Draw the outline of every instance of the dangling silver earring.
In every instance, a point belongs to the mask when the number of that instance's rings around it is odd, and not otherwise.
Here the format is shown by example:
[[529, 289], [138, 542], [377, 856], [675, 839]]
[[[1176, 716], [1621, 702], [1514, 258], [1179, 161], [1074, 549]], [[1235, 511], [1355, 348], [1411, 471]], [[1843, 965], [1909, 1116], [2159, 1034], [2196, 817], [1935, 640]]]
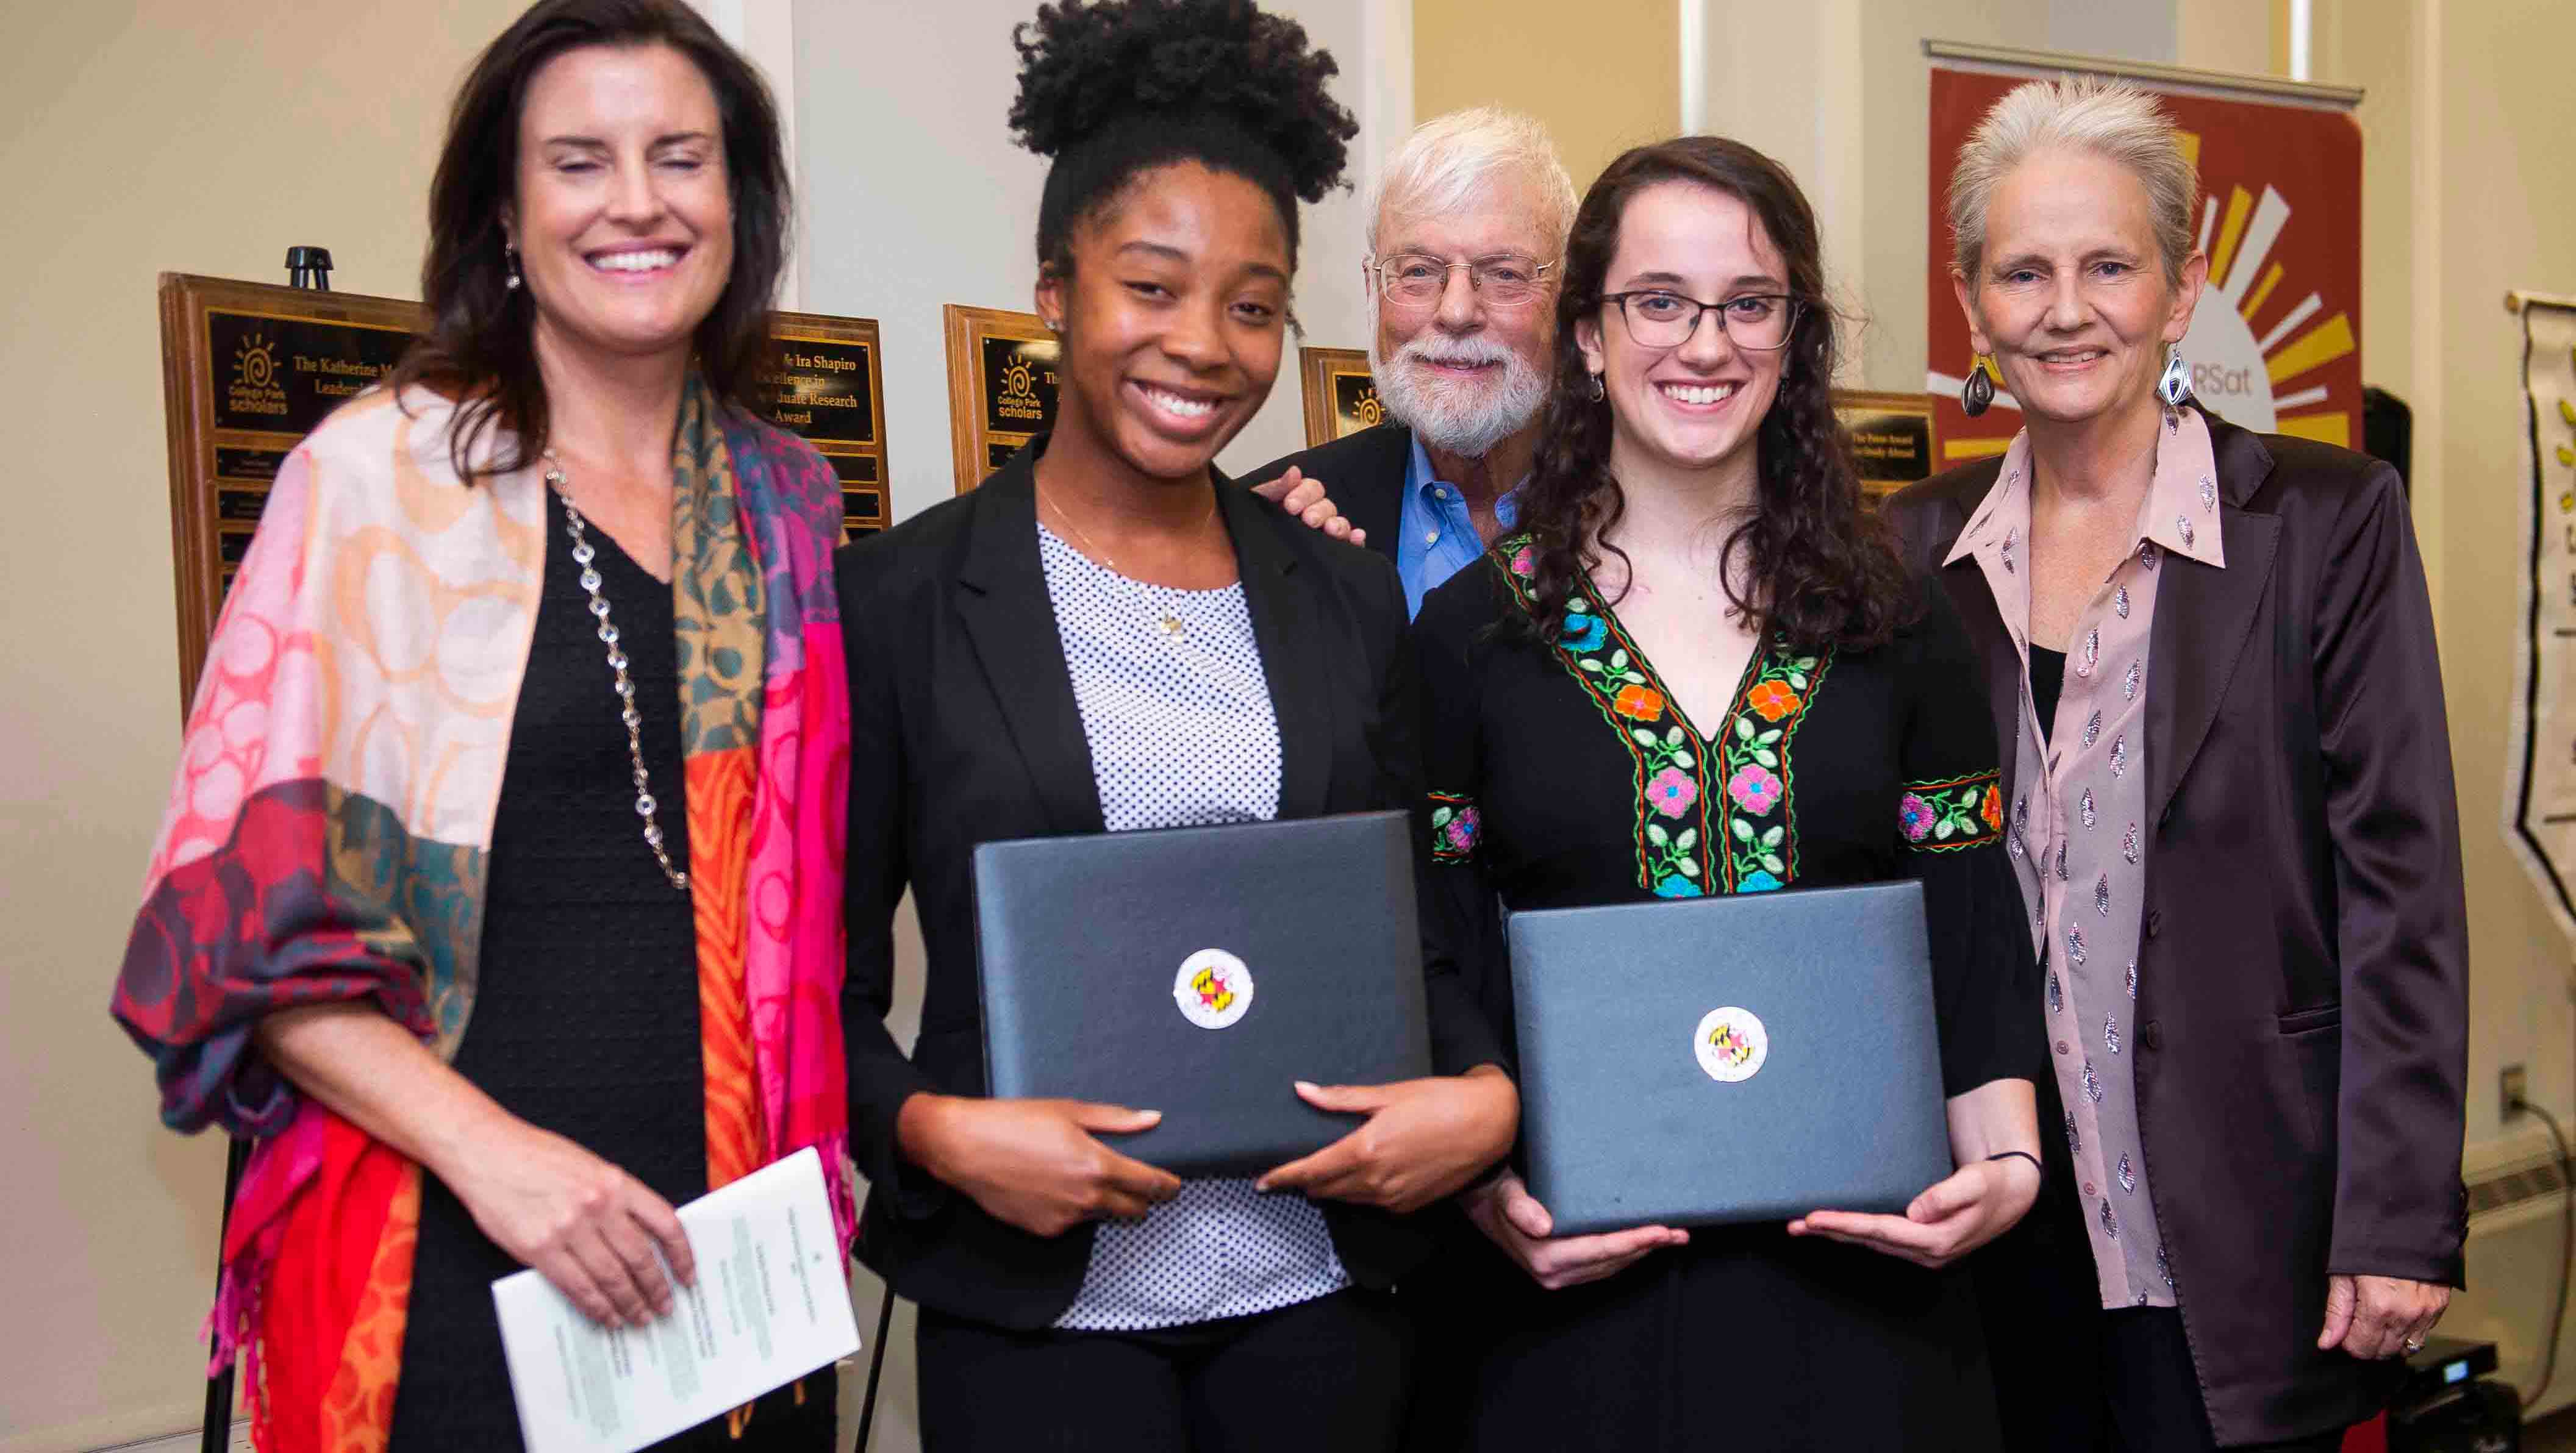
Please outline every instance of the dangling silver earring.
[[2183, 402], [2192, 397], [2191, 372], [2180, 351], [2179, 343], [2169, 345], [2168, 360], [2157, 386], [2159, 395], [2169, 407], [2178, 408]]
[[1975, 359], [1961, 390], [1961, 405], [1964, 413], [1971, 418], [1983, 415], [1992, 405], [1996, 392], [1994, 383], [1987, 370], [1983, 354]]
[[1589, 399], [1596, 403], [1604, 400], [1606, 392], [1602, 373], [1594, 372], [1589, 375]]
[[522, 287], [522, 277], [517, 253], [514, 246], [505, 244], [505, 259], [507, 270], [505, 286], [509, 290], [516, 290]]

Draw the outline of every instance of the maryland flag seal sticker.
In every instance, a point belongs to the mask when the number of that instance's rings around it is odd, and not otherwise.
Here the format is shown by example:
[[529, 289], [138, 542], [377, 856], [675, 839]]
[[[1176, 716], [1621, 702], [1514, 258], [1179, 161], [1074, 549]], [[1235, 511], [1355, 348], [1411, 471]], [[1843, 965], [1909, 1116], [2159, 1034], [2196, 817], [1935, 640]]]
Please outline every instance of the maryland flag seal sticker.
[[1738, 1083], [1759, 1073], [1767, 1059], [1769, 1036], [1761, 1020], [1750, 1011], [1733, 1005], [1712, 1010], [1699, 1022], [1693, 1038], [1694, 1054], [1702, 1070], [1720, 1083]]
[[1184, 960], [1176, 976], [1173, 991], [1175, 1003], [1185, 1018], [1203, 1029], [1222, 1030], [1240, 1021], [1250, 1008], [1255, 992], [1252, 974], [1240, 958], [1224, 950], [1210, 948], [1194, 953]]

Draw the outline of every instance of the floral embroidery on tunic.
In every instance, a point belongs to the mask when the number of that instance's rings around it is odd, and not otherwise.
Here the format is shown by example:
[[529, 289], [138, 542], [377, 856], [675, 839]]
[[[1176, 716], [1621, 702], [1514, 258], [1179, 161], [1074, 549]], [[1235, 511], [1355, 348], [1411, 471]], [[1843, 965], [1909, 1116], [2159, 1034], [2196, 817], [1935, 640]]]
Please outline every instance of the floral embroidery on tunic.
[[1999, 771], [1952, 779], [1905, 783], [1898, 804], [1899, 826], [1907, 846], [1920, 851], [1952, 851], [1983, 845], [2000, 834], [2004, 823]]
[[1481, 816], [1472, 798], [1434, 791], [1427, 795], [1431, 804], [1432, 858], [1438, 863], [1462, 863], [1473, 857], [1481, 831]]
[[[1748, 664], [1746, 679], [1715, 736], [1704, 740], [1671, 699], [1660, 679], [1586, 579], [1579, 579], [1567, 602], [1555, 653], [1612, 728], [1618, 730], [1634, 761], [1636, 844], [1639, 883], [1659, 896], [1676, 898], [1778, 889], [1794, 880], [1797, 870], [1792, 745], [1834, 654], [1803, 655], [1780, 636]], [[1505, 545], [1509, 584], [1525, 609], [1533, 603], [1529, 585], [1536, 571], [1527, 544], [1517, 541]], [[1435, 859], [1444, 826], [1435, 805]]]

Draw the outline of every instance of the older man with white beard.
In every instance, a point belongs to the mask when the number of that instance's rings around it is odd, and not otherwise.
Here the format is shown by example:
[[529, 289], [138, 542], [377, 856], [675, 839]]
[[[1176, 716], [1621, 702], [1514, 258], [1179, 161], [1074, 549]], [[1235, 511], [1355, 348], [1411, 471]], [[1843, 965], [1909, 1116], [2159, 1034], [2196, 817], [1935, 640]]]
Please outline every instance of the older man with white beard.
[[1273, 462], [1245, 478], [1274, 488], [1293, 470], [1324, 487], [1342, 516], [1399, 567], [1410, 611], [1418, 609], [1425, 594], [1479, 556], [1512, 522], [1511, 495], [1530, 470], [1554, 346], [1554, 277], [1578, 200], [1570, 179], [1539, 123], [1511, 112], [1479, 108], [1450, 113], [1420, 125], [1389, 160], [1377, 190], [1370, 255], [1372, 377], [1390, 422]]

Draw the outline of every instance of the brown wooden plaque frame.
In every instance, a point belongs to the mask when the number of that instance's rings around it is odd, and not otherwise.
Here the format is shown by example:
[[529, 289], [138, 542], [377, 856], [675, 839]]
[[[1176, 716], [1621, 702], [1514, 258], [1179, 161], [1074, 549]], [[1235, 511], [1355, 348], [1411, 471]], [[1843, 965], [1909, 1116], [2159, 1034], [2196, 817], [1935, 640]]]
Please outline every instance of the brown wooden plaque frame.
[[1034, 314], [951, 304], [943, 307], [956, 494], [968, 493], [1012, 453], [1051, 423], [1055, 400], [1054, 366], [1059, 343]]
[[367, 387], [408, 343], [423, 315], [416, 302], [164, 272], [158, 282], [182, 709], [190, 700], [225, 593], [264, 507], [276, 466], [330, 405]]
[[1361, 431], [1385, 420], [1384, 407], [1379, 400], [1366, 350], [1301, 346], [1299, 356], [1306, 439], [1309, 448]]
[[780, 311], [772, 314], [772, 336], [782, 391], [772, 400], [772, 421], [799, 434], [826, 458], [842, 482], [846, 529], [853, 536], [885, 529], [891, 522], [890, 476], [887, 453], [880, 330], [877, 320]]

